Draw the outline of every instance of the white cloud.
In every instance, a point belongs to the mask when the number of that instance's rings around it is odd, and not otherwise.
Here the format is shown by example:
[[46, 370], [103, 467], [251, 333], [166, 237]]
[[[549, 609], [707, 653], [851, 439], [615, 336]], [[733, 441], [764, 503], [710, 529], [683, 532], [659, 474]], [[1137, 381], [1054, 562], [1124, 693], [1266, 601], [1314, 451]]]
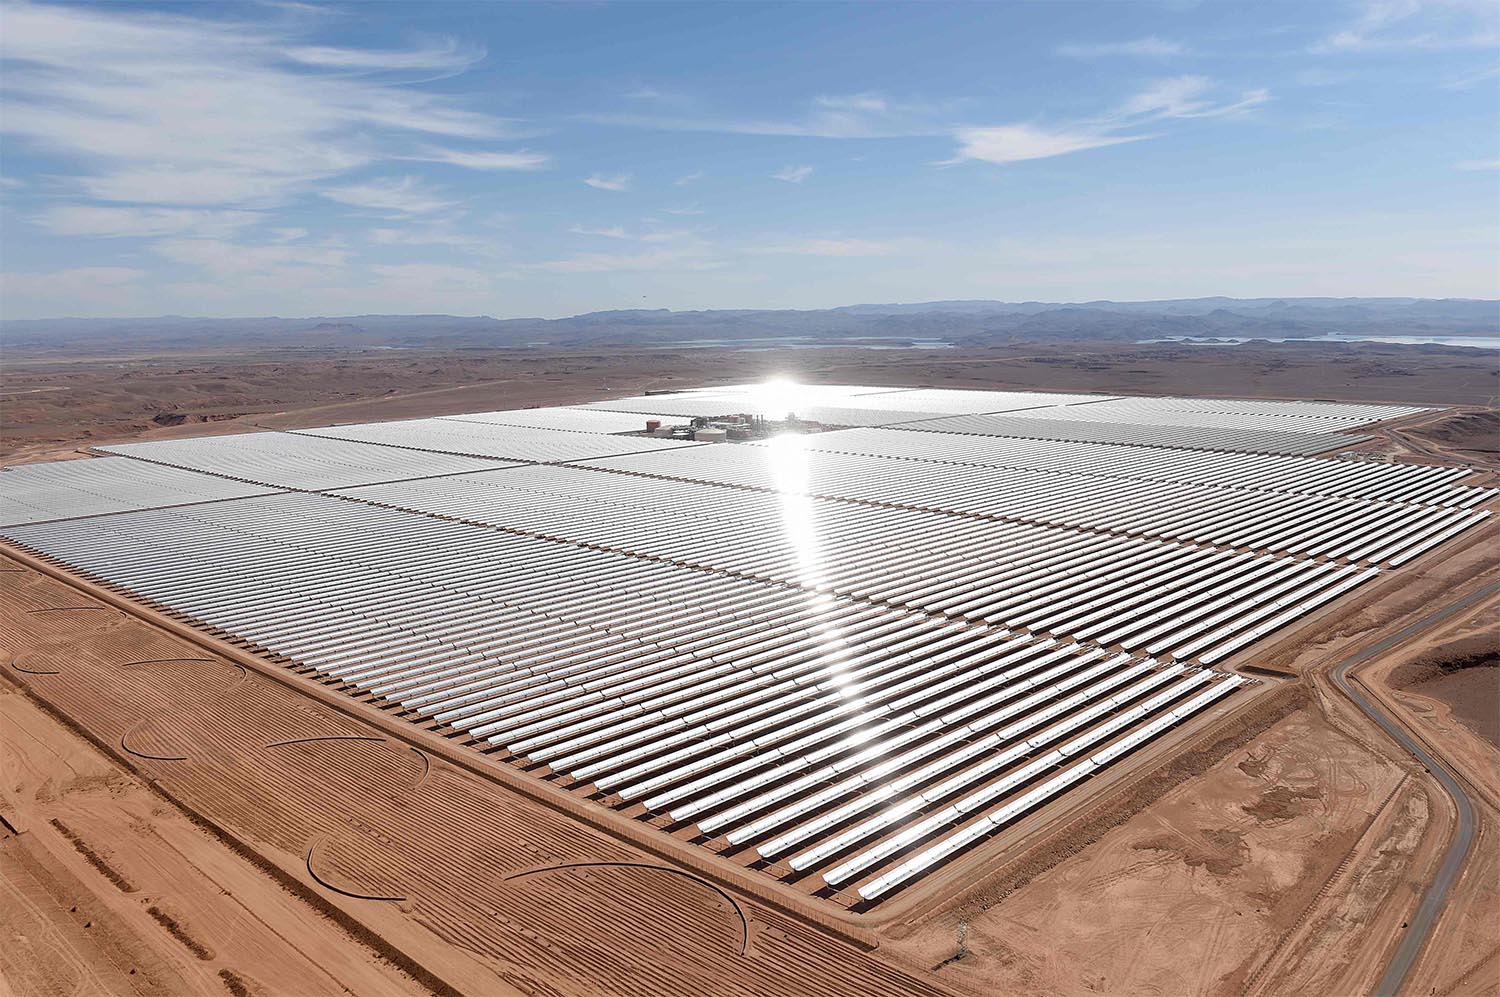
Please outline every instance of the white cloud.
[[1160, 58], [1184, 55], [1189, 50], [1179, 42], [1167, 40], [1154, 36], [1125, 41], [1085, 44], [1065, 44], [1056, 49], [1057, 53], [1067, 57], [1084, 59], [1117, 56], [1127, 56]]
[[790, 183], [802, 183], [814, 173], [814, 167], [806, 165], [788, 166], [771, 174], [772, 178]]
[[663, 208], [664, 213], [676, 216], [691, 216], [703, 214], [703, 210], [696, 204]]
[[262, 215], [249, 211], [172, 208], [143, 208], [97, 205], [60, 205], [44, 210], [33, 219], [38, 226], [55, 235], [107, 237], [156, 237], [187, 234], [224, 237], [259, 221]]
[[587, 185], [596, 189], [619, 192], [629, 189], [632, 177], [627, 174], [611, 175], [593, 174], [582, 181]]
[[757, 254], [810, 256], [843, 258], [893, 256], [918, 250], [927, 245], [923, 240], [909, 239], [876, 240], [835, 238], [807, 238], [800, 240], [757, 248], [751, 251]]
[[694, 238], [699, 235], [699, 231], [692, 229], [663, 229], [657, 228], [639, 235], [638, 240], [644, 243], [657, 243], [676, 242]]
[[1487, 171], [1500, 170], [1500, 159], [1486, 159], [1484, 160], [1469, 160], [1461, 161], [1455, 164], [1455, 168], [1462, 171]]
[[960, 146], [953, 162], [970, 160], [1001, 164], [1054, 157], [1080, 151], [1147, 139], [1150, 135], [1112, 135], [1094, 129], [1045, 129], [1029, 125], [964, 128], [957, 133]]
[[1313, 47], [1316, 53], [1374, 52], [1407, 50], [1438, 51], [1470, 48], [1492, 49], [1500, 43], [1500, 7], [1491, 0], [1365, 0], [1354, 23], [1334, 33]]
[[323, 190], [322, 195], [329, 199], [346, 205], [406, 216], [428, 214], [453, 208], [454, 202], [443, 199], [429, 188], [418, 178], [409, 175], [399, 178], [380, 178], [357, 184]]
[[595, 228], [578, 225], [570, 227], [569, 232], [576, 234], [616, 239], [625, 239], [630, 237], [622, 226], [615, 226]]
[[432, 294], [469, 293], [481, 293], [491, 290], [494, 276], [487, 271], [468, 267], [419, 263], [370, 266], [369, 270], [385, 284], [389, 293], [392, 284], [398, 290], [406, 289], [429, 300]]
[[680, 187], [689, 185], [701, 179], [705, 175], [702, 171], [698, 171], [683, 176], [674, 181], [674, 186]]
[[551, 155], [520, 150], [512, 152], [490, 151], [464, 151], [451, 149], [429, 148], [423, 155], [410, 158], [453, 165], [476, 170], [533, 170], [545, 168], [551, 163]]
[[875, 93], [814, 96], [800, 113], [788, 117], [759, 119], [724, 116], [689, 117], [640, 114], [602, 114], [587, 116], [584, 120], [612, 126], [672, 131], [687, 131], [762, 136], [810, 137], [833, 139], [867, 139], [941, 135], [952, 129], [939, 121], [951, 108], [909, 101], [894, 101]]
[[[454, 98], [424, 93], [390, 78], [391, 70], [458, 70], [477, 55], [448, 42], [401, 52], [293, 46], [286, 26], [72, 5], [12, 4], [5, 9], [5, 73], [0, 80], [6, 107], [0, 130], [33, 150], [63, 157], [81, 191], [96, 199], [144, 204], [246, 207], [279, 203], [333, 178], [386, 159], [433, 158], [432, 139], [492, 140], [509, 135], [505, 122], [460, 106]], [[486, 169], [519, 165], [513, 158], [537, 153], [441, 152], [440, 159]], [[430, 141], [426, 148], [411, 145], [419, 137]]]
[[31, 293], [54, 290], [67, 286], [74, 286], [72, 282], [85, 281], [106, 285], [117, 285], [137, 281], [146, 275], [145, 271], [135, 268], [103, 266], [64, 269], [37, 273], [6, 272], [3, 277], [7, 291], [15, 291], [19, 293]]
[[890, 109], [887, 100], [877, 93], [867, 92], [858, 94], [844, 95], [825, 95], [816, 97], [814, 103], [821, 107], [835, 110], [883, 113]]
[[444, 246], [462, 250], [493, 252], [497, 247], [492, 241], [456, 230], [451, 223], [440, 222], [400, 227], [379, 227], [369, 230], [366, 237], [371, 244], [383, 246]]
[[1478, 85], [1500, 77], [1500, 66], [1493, 66], [1482, 70], [1451, 78], [1442, 85], [1443, 89], [1462, 90], [1471, 89]]
[[1208, 99], [1217, 86], [1203, 76], [1179, 76], [1156, 81], [1100, 118], [1051, 126], [1020, 123], [1007, 125], [960, 128], [954, 135], [960, 145], [955, 157], [938, 165], [950, 165], [966, 161], [980, 161], [1001, 164], [1046, 158], [1154, 138], [1156, 134], [1135, 131], [1142, 127], [1175, 119], [1224, 118], [1240, 115], [1271, 100], [1269, 92], [1263, 89], [1247, 91], [1232, 100]]
[[5, 315], [116, 315], [140, 309], [141, 291], [139, 283], [147, 274], [136, 268], [109, 266], [90, 266], [39, 272], [0, 272], [0, 295]]
[[1225, 102], [1216, 102], [1205, 98], [1215, 87], [1213, 81], [1204, 76], [1179, 76], [1156, 81], [1144, 90], [1125, 101], [1118, 112], [1122, 117], [1185, 118], [1221, 117], [1240, 113], [1265, 103], [1270, 99], [1269, 92], [1263, 89], [1247, 91], [1236, 100]]
[[165, 239], [152, 246], [156, 253], [170, 262], [197, 267], [220, 279], [241, 279], [252, 275], [294, 277], [308, 268], [341, 268], [349, 261], [349, 251], [336, 247], [275, 244], [271, 245], [252, 245], [216, 239]]
[[723, 265], [700, 247], [660, 249], [636, 253], [606, 254], [592, 253], [580, 254], [564, 259], [543, 262], [530, 265], [529, 269], [566, 274], [612, 272], [639, 272], [669, 270], [684, 271], [698, 271], [715, 269]]
[[297, 46], [283, 49], [287, 58], [306, 65], [327, 68], [388, 71], [405, 70], [421, 70], [455, 72], [468, 68], [484, 59], [485, 51], [481, 48], [467, 48], [459, 44], [456, 39], [447, 38], [406, 50], [365, 50], [318, 46]]

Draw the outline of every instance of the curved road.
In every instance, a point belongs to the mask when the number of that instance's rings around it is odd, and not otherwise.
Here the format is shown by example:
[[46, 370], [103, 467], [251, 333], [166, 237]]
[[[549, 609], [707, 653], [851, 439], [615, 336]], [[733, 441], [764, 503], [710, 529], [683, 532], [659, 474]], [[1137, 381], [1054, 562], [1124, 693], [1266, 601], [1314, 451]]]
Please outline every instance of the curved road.
[[1425, 893], [1374, 993], [1379, 997], [1396, 997], [1444, 907], [1449, 890], [1461, 871], [1474, 837], [1474, 807], [1462, 786], [1445, 765], [1363, 694], [1348, 678], [1349, 671], [1380, 654], [1500, 591], [1499, 581], [1439, 610], [1391, 635], [1334, 668], [1331, 676], [1337, 686], [1393, 739], [1409, 752], [1439, 781], [1455, 802], [1458, 821], [1457, 831], [1437, 874]]

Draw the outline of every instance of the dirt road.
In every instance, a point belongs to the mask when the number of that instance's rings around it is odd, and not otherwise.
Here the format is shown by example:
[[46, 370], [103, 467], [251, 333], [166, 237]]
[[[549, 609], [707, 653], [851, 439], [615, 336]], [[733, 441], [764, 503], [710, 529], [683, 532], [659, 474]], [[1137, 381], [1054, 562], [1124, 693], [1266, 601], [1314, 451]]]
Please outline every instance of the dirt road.
[[1444, 908], [1449, 891], [1461, 872], [1473, 842], [1475, 832], [1474, 807], [1464, 788], [1444, 764], [1364, 695], [1349, 677], [1351, 670], [1403, 643], [1418, 634], [1500, 591], [1500, 583], [1494, 583], [1411, 624], [1337, 666], [1332, 673], [1332, 679], [1340, 689], [1394, 740], [1415, 757], [1439, 782], [1454, 800], [1458, 816], [1456, 833], [1436, 877], [1423, 896], [1420, 906], [1408, 923], [1400, 942], [1375, 992], [1378, 997], [1394, 997], [1409, 973]]

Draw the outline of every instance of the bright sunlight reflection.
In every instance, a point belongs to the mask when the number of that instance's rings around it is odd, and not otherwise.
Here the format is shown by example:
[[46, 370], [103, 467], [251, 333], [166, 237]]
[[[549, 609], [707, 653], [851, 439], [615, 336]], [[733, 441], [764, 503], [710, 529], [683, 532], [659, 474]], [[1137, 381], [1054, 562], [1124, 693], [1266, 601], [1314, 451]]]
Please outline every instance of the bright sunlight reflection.
[[[824, 557], [819, 530], [818, 505], [811, 495], [810, 453], [804, 436], [793, 433], [776, 436], [763, 446], [780, 507], [783, 536], [795, 560], [797, 570], [796, 581], [809, 588], [808, 609], [814, 611], [826, 609], [833, 599], [828, 593], [819, 591], [824, 583]], [[846, 667], [839, 663], [851, 656], [851, 649], [840, 628], [815, 615], [812, 627], [819, 645], [821, 663], [833, 670], [830, 680], [851, 707], [860, 707], [863, 702]], [[786, 390], [789, 395], [796, 390], [792, 385]]]

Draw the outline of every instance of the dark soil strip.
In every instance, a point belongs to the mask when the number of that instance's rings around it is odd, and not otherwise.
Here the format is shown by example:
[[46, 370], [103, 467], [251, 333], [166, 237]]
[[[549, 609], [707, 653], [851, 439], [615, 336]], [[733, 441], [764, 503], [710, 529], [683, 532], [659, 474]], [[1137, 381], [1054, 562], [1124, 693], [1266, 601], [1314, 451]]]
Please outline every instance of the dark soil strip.
[[78, 852], [82, 855], [103, 875], [124, 893], [132, 893], [137, 890], [125, 877], [112, 867], [65, 824], [55, 817], [48, 822], [71, 843]]
[[154, 905], [148, 908], [147, 913], [155, 920], [171, 935], [182, 944], [201, 961], [210, 961], [214, 958], [212, 952], [186, 932], [181, 923], [158, 907]]
[[219, 978], [223, 981], [229, 992], [235, 997], [253, 997], [253, 993], [247, 980], [238, 974], [228, 969], [221, 969], [218, 973]]

